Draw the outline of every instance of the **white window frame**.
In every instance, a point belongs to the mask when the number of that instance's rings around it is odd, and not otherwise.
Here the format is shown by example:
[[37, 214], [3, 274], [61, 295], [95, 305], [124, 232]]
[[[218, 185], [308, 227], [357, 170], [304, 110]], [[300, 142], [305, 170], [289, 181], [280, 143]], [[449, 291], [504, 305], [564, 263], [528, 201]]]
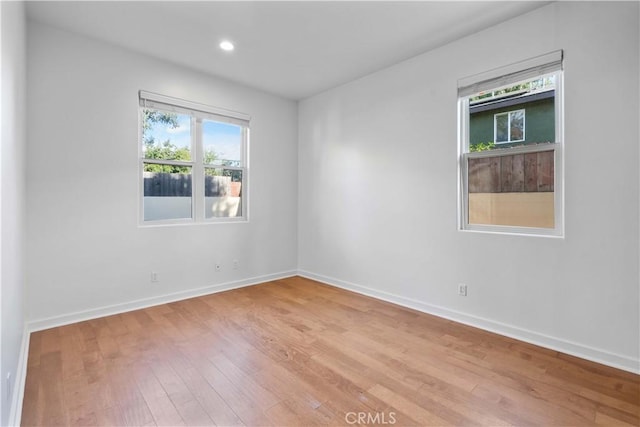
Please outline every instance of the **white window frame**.
[[[462, 79], [458, 80], [458, 230], [467, 232], [507, 234], [564, 238], [564, 127], [562, 51], [561, 50]], [[540, 152], [554, 150], [554, 228], [545, 228], [499, 225], [469, 224], [468, 161], [473, 158], [482, 158], [523, 153]], [[526, 145], [521, 147], [501, 148], [478, 152], [469, 152], [469, 99], [474, 95], [484, 90], [497, 89], [514, 85], [519, 82], [539, 77], [545, 77], [555, 75], [555, 142], [542, 144]]]
[[[494, 142], [496, 145], [500, 144], [504, 144], [522, 142], [526, 139], [525, 135], [526, 131], [526, 113], [525, 109], [518, 109], [494, 114]], [[522, 135], [522, 139], [514, 140], [511, 137], [511, 120], [512, 114], [521, 111], [522, 113], [523, 120]], [[497, 141], [497, 116], [507, 115], [507, 123], [508, 137], [507, 141]]]
[[[139, 94], [139, 124], [138, 128], [139, 186], [139, 225], [146, 226], [181, 225], [190, 224], [216, 224], [225, 223], [248, 222], [249, 218], [249, 148], [250, 116], [242, 113], [141, 90]], [[185, 166], [191, 166], [192, 195], [191, 199], [191, 218], [181, 218], [157, 220], [144, 220], [144, 180], [143, 175], [144, 165], [149, 163]], [[142, 111], [146, 108], [150, 108], [166, 112], [172, 112], [189, 115], [191, 119], [191, 161], [184, 161], [149, 159], [144, 158], [142, 125], [143, 117]], [[234, 217], [215, 217], [207, 218], [205, 214], [205, 168], [210, 168], [242, 171], [241, 202], [242, 215]], [[208, 120], [239, 125], [242, 129], [241, 166], [232, 166], [210, 165], [204, 163], [204, 150], [202, 124], [203, 120]]]

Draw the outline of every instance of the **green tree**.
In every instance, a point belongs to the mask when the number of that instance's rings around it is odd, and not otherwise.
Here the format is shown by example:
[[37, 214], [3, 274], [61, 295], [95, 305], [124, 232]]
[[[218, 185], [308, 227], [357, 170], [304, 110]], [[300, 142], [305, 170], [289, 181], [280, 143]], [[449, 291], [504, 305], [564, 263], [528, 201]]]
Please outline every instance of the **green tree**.
[[[151, 132], [154, 124], [162, 124], [171, 129], [178, 128], [179, 124], [177, 114], [164, 112], [152, 109], [143, 109], [143, 140], [146, 159], [187, 161], [191, 161], [191, 153], [188, 147], [178, 147], [168, 139], [164, 141], [157, 141]], [[144, 167], [144, 172], [169, 173], [189, 173], [189, 167], [185, 166], [173, 165], [151, 164], [147, 163]], [[237, 171], [214, 169], [207, 168], [205, 174], [213, 176], [231, 176], [233, 181], [241, 180], [241, 172]], [[204, 153], [204, 163], [210, 165], [214, 164], [219, 160], [219, 156], [214, 150], [206, 150]], [[226, 161], [222, 161], [222, 166], [229, 166]]]
[[170, 125], [173, 130], [179, 126], [176, 113], [167, 113], [152, 109], [143, 109], [143, 139], [145, 144], [154, 144], [156, 139], [149, 133], [153, 125], [159, 123]]
[[[143, 109], [143, 139], [145, 155], [147, 159], [167, 160], [190, 161], [191, 157], [190, 150], [186, 147], [178, 147], [168, 139], [164, 141], [157, 141], [151, 131], [155, 124], [162, 124], [171, 129], [175, 129], [179, 126], [177, 114], [164, 112], [153, 109]], [[183, 166], [155, 164], [145, 164], [144, 169], [146, 172], [167, 173], [189, 173], [189, 167]]]
[[[145, 142], [145, 158], [150, 159], [168, 160], [189, 161], [191, 160], [191, 154], [188, 148], [184, 147], [177, 148], [169, 139], [160, 144]], [[175, 173], [188, 173], [190, 167], [174, 165], [150, 164], [148, 162], [145, 166], [145, 171], [150, 172]]]

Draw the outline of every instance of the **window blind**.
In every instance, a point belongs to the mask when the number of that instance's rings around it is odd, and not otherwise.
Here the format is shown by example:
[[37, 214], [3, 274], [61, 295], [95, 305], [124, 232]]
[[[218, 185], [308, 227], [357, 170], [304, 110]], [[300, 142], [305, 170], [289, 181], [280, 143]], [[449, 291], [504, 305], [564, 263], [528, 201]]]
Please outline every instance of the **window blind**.
[[198, 117], [215, 121], [233, 124], [240, 126], [249, 127], [250, 116], [245, 114], [233, 111], [198, 103], [140, 90], [139, 93], [139, 105], [142, 107], [162, 110], [170, 112], [194, 115]]
[[542, 75], [554, 72], [562, 69], [563, 51], [558, 50], [552, 52], [485, 72], [464, 78], [458, 79], [458, 97], [464, 97], [469, 96], [485, 90], [494, 89], [515, 84], [515, 83]]

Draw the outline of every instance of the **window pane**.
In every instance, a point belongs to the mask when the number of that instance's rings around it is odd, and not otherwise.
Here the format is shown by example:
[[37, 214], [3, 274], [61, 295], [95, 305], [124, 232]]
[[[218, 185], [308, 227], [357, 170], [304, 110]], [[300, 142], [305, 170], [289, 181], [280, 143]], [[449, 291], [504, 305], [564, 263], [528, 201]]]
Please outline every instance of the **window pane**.
[[143, 157], [147, 159], [180, 160], [187, 161], [191, 161], [191, 120], [189, 115], [163, 111], [154, 109], [143, 109], [142, 125], [143, 127]]
[[506, 87], [498, 88], [473, 95], [468, 98], [469, 104], [469, 152], [480, 151], [547, 142], [556, 142], [555, 121], [555, 105], [556, 85], [555, 76], [546, 76], [525, 81]]
[[524, 110], [519, 110], [510, 113], [510, 141], [520, 141], [524, 139]]
[[239, 170], [232, 170], [221, 168], [205, 168], [205, 218], [222, 217], [237, 217], [242, 216], [242, 185], [243, 171]]
[[508, 142], [508, 114], [495, 115], [495, 142]]
[[208, 120], [204, 120], [202, 126], [203, 130], [204, 158], [205, 164], [225, 166], [241, 167], [242, 151], [242, 127], [236, 125]]
[[145, 163], [143, 172], [144, 190], [143, 212], [145, 221], [192, 218], [192, 168], [187, 166], [162, 165]]
[[548, 228], [554, 228], [555, 215], [554, 196], [554, 150], [516, 154], [481, 158], [468, 158], [468, 224], [476, 224]]

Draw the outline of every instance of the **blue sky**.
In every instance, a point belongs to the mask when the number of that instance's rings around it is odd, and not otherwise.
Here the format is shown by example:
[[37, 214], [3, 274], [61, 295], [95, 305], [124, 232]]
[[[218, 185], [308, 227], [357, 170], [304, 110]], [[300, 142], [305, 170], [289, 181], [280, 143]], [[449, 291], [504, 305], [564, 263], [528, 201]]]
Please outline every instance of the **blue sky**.
[[203, 140], [205, 151], [212, 150], [218, 154], [218, 158], [229, 160], [241, 161], [241, 154], [242, 128], [236, 125], [211, 121], [205, 120], [203, 123]]
[[[241, 152], [242, 130], [240, 126], [207, 120], [203, 120], [203, 139], [205, 150], [212, 150], [218, 154], [218, 158], [228, 160], [235, 160], [239, 161], [241, 158]], [[176, 146], [189, 148], [191, 143], [190, 128], [190, 116], [183, 114], [177, 114], [178, 128], [173, 128], [161, 123], [154, 123], [149, 132], [157, 142], [163, 142], [168, 139]]]

